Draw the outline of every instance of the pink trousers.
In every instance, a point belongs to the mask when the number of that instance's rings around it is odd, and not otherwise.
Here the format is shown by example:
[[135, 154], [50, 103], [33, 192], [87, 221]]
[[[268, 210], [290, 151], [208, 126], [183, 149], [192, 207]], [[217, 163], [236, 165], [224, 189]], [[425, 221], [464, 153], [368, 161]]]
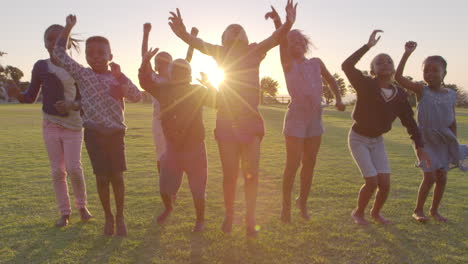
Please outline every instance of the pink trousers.
[[50, 161], [51, 175], [59, 211], [63, 215], [70, 215], [71, 209], [68, 190], [68, 186], [66, 176], [69, 175], [75, 200], [75, 204], [78, 209], [85, 207], [87, 202], [86, 188], [84, 176], [81, 164], [81, 153], [83, 137], [82, 131], [77, 131], [68, 129], [44, 119], [43, 126], [43, 137]]

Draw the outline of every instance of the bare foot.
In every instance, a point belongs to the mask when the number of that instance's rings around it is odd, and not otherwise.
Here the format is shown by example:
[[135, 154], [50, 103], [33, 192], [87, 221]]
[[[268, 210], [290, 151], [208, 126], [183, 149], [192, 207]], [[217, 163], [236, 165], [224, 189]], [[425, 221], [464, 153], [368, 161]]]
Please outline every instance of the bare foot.
[[419, 222], [422, 222], [423, 223], [428, 221], [429, 219], [428, 217], [424, 215], [424, 213], [419, 211], [415, 211], [412, 215], [413, 219], [414, 219]]
[[200, 232], [204, 231], [205, 228], [204, 221], [197, 221], [195, 224], [194, 229], [193, 227], [192, 232]]
[[124, 218], [123, 216], [117, 216], [116, 219], [116, 235], [122, 237], [127, 236], [127, 229]]
[[88, 221], [93, 217], [86, 207], [82, 207], [84, 208], [80, 208], [79, 210], [81, 221], [86, 222]]
[[351, 214], [352, 217], [354, 221], [354, 223], [360, 225], [365, 226], [369, 225], [369, 222], [366, 220], [365, 219], [363, 214], [357, 214], [355, 209]]
[[164, 223], [171, 213], [172, 211], [172, 209], [166, 209], [158, 216], [157, 221], [158, 224], [164, 224]]
[[70, 215], [62, 215], [56, 222], [56, 227], [60, 227], [59, 228], [67, 226], [69, 223], [69, 219]]
[[104, 227], [103, 234], [106, 236], [112, 236], [114, 233], [114, 220], [113, 216], [109, 216], [111, 217], [106, 217]]
[[297, 199], [296, 200], [296, 206], [300, 209], [300, 213], [301, 217], [305, 220], [310, 220], [310, 216], [309, 216], [306, 202], [304, 203], [303, 204], [299, 198]]
[[232, 227], [233, 219], [231, 218], [225, 217], [225, 218], [222, 225], [221, 229], [224, 233], [229, 234], [232, 232]]
[[434, 217], [435, 220], [440, 222], [444, 223], [448, 222], [448, 219], [442, 216], [437, 212], [432, 212], [431, 210], [431, 216]]
[[291, 214], [290, 209], [287, 209], [283, 208], [281, 214], [281, 221], [284, 223], [290, 223], [291, 221]]
[[387, 225], [387, 224], [391, 224], [392, 222], [389, 220], [385, 218], [381, 215], [378, 213], [371, 213], [371, 216], [376, 222]]

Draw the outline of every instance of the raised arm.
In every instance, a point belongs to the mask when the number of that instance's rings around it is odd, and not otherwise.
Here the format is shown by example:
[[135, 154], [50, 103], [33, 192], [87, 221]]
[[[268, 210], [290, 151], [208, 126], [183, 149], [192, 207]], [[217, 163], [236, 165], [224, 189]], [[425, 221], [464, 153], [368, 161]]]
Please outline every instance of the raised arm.
[[213, 86], [209, 80], [208, 76], [206, 73], [200, 72], [201, 79], [196, 78], [198, 82], [203, 86], [207, 88], [206, 95], [204, 101], [204, 105], [209, 107], [216, 108], [217, 106], [216, 104], [217, 92], [216, 88]]
[[161, 83], [155, 81], [152, 76], [153, 72], [151, 69], [150, 62], [152, 58], [156, 55], [159, 50], [158, 48], [154, 49], [154, 51], [151, 47], [146, 54], [142, 57], [142, 62], [139, 71], [139, 75], [138, 75], [141, 88], [148, 92], [149, 93], [154, 97], [157, 99], [159, 98], [159, 89], [161, 85]]
[[127, 98], [129, 101], [134, 102], [138, 102], [140, 101], [142, 96], [140, 91], [121, 71], [120, 65], [116, 63], [113, 62], [109, 64], [111, 71], [111, 73], [114, 77], [119, 83], [120, 84], [119, 89], [120, 87], [119, 91], [121, 96]]
[[68, 46], [69, 37], [72, 29], [76, 24], [77, 20], [75, 15], [68, 15], [66, 19], [66, 25], [64, 29], [58, 38], [54, 48], [53, 55], [56, 60], [60, 66], [70, 73], [75, 80], [78, 80], [82, 78], [83, 71], [85, 68], [74, 60], [68, 55], [66, 51]]
[[[285, 23], [280, 26], [276, 30], [270, 37], [264, 40], [257, 45], [257, 50], [261, 53], [267, 53], [271, 49], [280, 43], [281, 40], [286, 38], [287, 33], [289, 32], [296, 19], [297, 3], [295, 5], [292, 0], [288, 0], [286, 7], [286, 19]], [[276, 22], [275, 25], [276, 27]]]
[[[289, 71], [289, 68], [291, 59], [288, 52], [288, 47], [287, 34], [282, 38], [280, 40], [280, 58], [283, 69], [284, 73], [285, 72]], [[281, 19], [277, 12], [273, 6], [271, 6], [272, 11], [271, 11], [266, 14], [265, 15], [265, 19], [271, 18], [273, 20], [275, 27], [277, 31], [282, 25]]]
[[[190, 63], [192, 59], [194, 51], [194, 47], [193, 46], [189, 46], [189, 48], [188, 48], [185, 60]], [[199, 31], [196, 27], [192, 27], [190, 34], [191, 35], [195, 37], [197, 37]]]
[[330, 89], [335, 96], [335, 107], [340, 111], [344, 111], [347, 107], [343, 104], [341, 96], [338, 85], [335, 78], [332, 76], [322, 61], [319, 59], [320, 62], [321, 72], [322, 77], [324, 78], [330, 88]]
[[218, 55], [220, 51], [221, 47], [220, 46], [207, 43], [200, 39], [188, 33], [182, 19], [179, 9], [177, 7], [176, 12], [178, 13], [170, 12], [171, 17], [170, 15], [169, 20], [170, 20], [169, 25], [172, 30], [176, 35], [178, 37], [190, 46], [196, 49], [205, 54], [213, 57]]
[[406, 89], [407, 89], [413, 92], [417, 95], [417, 98], [420, 98], [423, 89], [423, 85], [419, 83], [415, 82], [414, 82], [403, 76], [404, 69], [407, 61], [411, 54], [413, 53], [417, 46], [417, 42], [410, 41], [405, 43], [405, 51], [395, 73], [395, 80]]
[[359, 89], [359, 85], [356, 85], [365, 79], [365, 77], [362, 72], [355, 67], [355, 66], [359, 61], [371, 48], [377, 44], [381, 37], [380, 35], [378, 38], [376, 34], [384, 32], [381, 30], [374, 30], [370, 36], [367, 44], [366, 44], [356, 51], [342, 63], [342, 69], [355, 89]]

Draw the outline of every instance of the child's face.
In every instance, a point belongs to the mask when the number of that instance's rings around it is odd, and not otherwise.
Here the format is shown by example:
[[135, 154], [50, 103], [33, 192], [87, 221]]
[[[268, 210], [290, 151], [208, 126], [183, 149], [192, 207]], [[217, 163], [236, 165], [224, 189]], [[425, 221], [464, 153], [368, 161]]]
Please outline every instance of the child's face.
[[106, 43], [98, 42], [91, 42], [86, 44], [86, 58], [87, 62], [90, 66], [95, 72], [102, 73], [107, 72], [108, 68], [108, 63], [112, 60], [112, 56], [110, 48]]
[[385, 54], [378, 54], [374, 59], [372, 63], [372, 65], [371, 74], [380, 77], [390, 77], [394, 75], [395, 71], [394, 65], [393, 61], [389, 55]]
[[299, 32], [295, 31], [290, 31], [287, 36], [288, 46], [288, 50], [291, 56], [295, 58], [299, 58], [304, 56], [304, 55], [307, 51], [307, 42], [304, 38]]
[[191, 72], [191, 68], [190, 64], [186, 61], [182, 59], [177, 59], [171, 64], [170, 69], [170, 77], [172, 82], [179, 83], [190, 83], [192, 80]]
[[232, 24], [227, 27], [222, 36], [222, 42], [223, 46], [230, 47], [236, 46], [243, 47], [248, 45], [249, 43], [245, 30], [241, 26], [236, 24]]
[[159, 74], [163, 73], [167, 73], [169, 70], [170, 64], [172, 63], [172, 59], [170, 55], [167, 53], [161, 53], [157, 55], [155, 59], [155, 69]]
[[428, 85], [433, 85], [431, 84], [438, 85], [443, 82], [443, 80], [446, 74], [446, 71], [441, 63], [437, 61], [429, 61], [424, 64], [424, 65], [423, 71], [424, 79]]
[[52, 53], [57, 39], [60, 35], [62, 31], [61, 29], [57, 28], [53, 28], [49, 30], [48, 30], [47, 34], [44, 37], [44, 41], [45, 47], [49, 53]]

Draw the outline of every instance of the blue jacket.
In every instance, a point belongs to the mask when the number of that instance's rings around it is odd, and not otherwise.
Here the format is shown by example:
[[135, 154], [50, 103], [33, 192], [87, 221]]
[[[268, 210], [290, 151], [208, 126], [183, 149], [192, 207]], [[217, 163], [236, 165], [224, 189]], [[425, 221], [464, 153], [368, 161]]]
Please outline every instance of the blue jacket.
[[[60, 100], [64, 100], [64, 88], [62, 83], [60, 79], [54, 74], [49, 72], [48, 69], [47, 60], [38, 60], [33, 67], [31, 78], [31, 82], [27, 91], [23, 93], [24, 97], [23, 103], [32, 103], [36, 101], [39, 92], [42, 88], [43, 102], [42, 111], [50, 115], [61, 116], [68, 116], [68, 113], [62, 114], [58, 112], [54, 106], [55, 103]], [[75, 99], [79, 100], [80, 98], [79, 92], [77, 88], [77, 94]]]

